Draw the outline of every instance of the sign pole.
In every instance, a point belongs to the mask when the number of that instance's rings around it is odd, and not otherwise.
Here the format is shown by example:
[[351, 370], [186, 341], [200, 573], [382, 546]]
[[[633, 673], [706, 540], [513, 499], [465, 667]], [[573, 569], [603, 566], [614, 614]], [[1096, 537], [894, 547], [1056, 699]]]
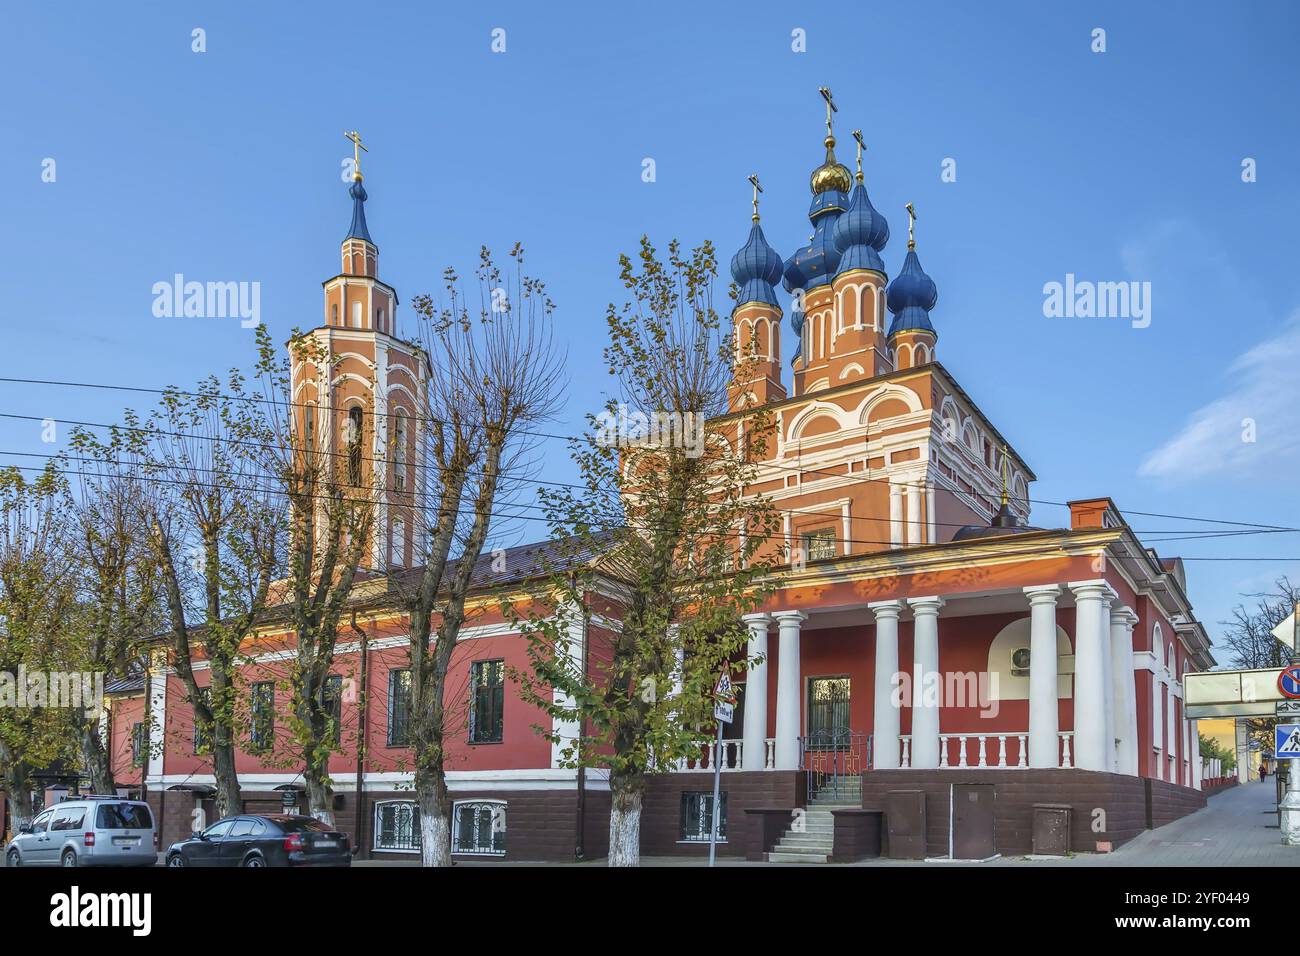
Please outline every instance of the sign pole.
[[722, 758], [722, 744], [724, 723], [719, 720], [715, 745], [713, 790], [711, 810], [711, 823], [709, 853], [709, 867], [715, 866], [716, 848], [720, 818], [720, 777]]

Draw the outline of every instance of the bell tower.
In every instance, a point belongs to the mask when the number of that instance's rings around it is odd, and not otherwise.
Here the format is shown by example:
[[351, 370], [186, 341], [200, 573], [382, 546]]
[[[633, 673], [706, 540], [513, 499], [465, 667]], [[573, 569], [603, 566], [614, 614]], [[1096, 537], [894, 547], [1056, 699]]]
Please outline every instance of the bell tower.
[[291, 355], [295, 422], [306, 448], [316, 451], [335, 482], [348, 493], [374, 502], [373, 531], [361, 567], [376, 573], [418, 565], [423, 549], [418, 507], [423, 494], [423, 473], [416, 465], [429, 371], [428, 358], [419, 346], [397, 336], [398, 293], [378, 276], [378, 248], [367, 228], [365, 205], [369, 197], [363, 183], [359, 153], [367, 150], [356, 131], [343, 134], [353, 144], [355, 165], [348, 194], [352, 202], [352, 220], [341, 245], [341, 272], [323, 282], [323, 323], [304, 335], [314, 343], [313, 356]]

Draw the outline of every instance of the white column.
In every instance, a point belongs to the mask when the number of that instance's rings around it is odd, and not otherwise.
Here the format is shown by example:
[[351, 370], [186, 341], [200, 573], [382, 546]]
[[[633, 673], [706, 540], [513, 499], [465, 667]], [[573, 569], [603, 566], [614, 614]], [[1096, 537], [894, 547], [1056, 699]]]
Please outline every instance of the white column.
[[1103, 603], [1115, 593], [1105, 581], [1096, 580], [1068, 584], [1076, 597], [1074, 722], [1073, 748], [1075, 765], [1081, 769], [1100, 771], [1109, 770], [1110, 765], [1106, 738], [1106, 675], [1105, 660], [1109, 651], [1109, 620], [1102, 617]]
[[765, 766], [767, 721], [767, 671], [768, 631], [771, 619], [768, 614], [750, 614], [743, 617], [749, 627], [748, 656], [751, 660], [756, 657], [764, 657], [762, 663], [749, 665], [744, 698], [742, 765], [744, 770], [763, 770]]
[[773, 615], [779, 625], [779, 655], [778, 662], [774, 770], [793, 770], [798, 768], [801, 730], [802, 690], [800, 647], [801, 625], [808, 616], [800, 611], [780, 611]]
[[944, 602], [938, 595], [907, 600], [914, 614], [914, 662], [912, 678], [913, 692], [911, 766], [918, 769], [930, 769], [939, 767], [940, 724], [938, 691], [943, 686], [939, 670], [938, 613]]
[[1058, 713], [1059, 684], [1058, 675], [1057, 623], [1056, 610], [1060, 588], [1056, 584], [1024, 588], [1029, 598], [1031, 611], [1028, 762], [1031, 768], [1055, 768], [1059, 766]]
[[1114, 682], [1112, 660], [1112, 639], [1111, 626], [1112, 594], [1103, 595], [1100, 612], [1101, 616], [1101, 655], [1103, 674], [1105, 730], [1103, 735], [1104, 745], [1104, 762], [1103, 769], [1109, 772], [1117, 772], [1114, 712]]
[[867, 606], [874, 612], [876, 622], [873, 715], [873, 765], [875, 769], [897, 769], [900, 765], [900, 707], [895, 705], [893, 697], [895, 675], [899, 672], [898, 622], [903, 603], [895, 600], [871, 603]]
[[890, 532], [891, 545], [895, 547], [900, 546], [903, 542], [903, 509], [902, 488], [897, 484], [891, 482], [889, 486]]
[[[583, 631], [584, 623], [582, 609], [576, 601], [568, 601], [567, 605], [568, 625], [563, 637], [557, 640], [555, 650], [557, 658], [562, 657], [568, 660], [567, 668], [570, 673], [585, 674]], [[560, 768], [565, 764], [565, 748], [572, 749], [581, 731], [580, 721], [556, 715], [552, 719], [552, 733], [555, 738], [551, 743], [551, 768]], [[572, 708], [574, 700], [558, 686], [553, 691], [553, 701], [558, 707]]]
[[[1177, 761], [1178, 748], [1177, 741], [1177, 731], [1175, 713], [1175, 686], [1173, 676], [1173, 665], [1171, 661], [1168, 689], [1166, 712], [1166, 731], [1165, 735], [1166, 743], [1165, 762], [1168, 769], [1165, 779], [1174, 783], [1179, 783]], [[1243, 778], [1240, 782], [1247, 782], [1249, 778]]]
[[1151, 707], [1152, 745], [1154, 751], [1155, 779], [1163, 779], [1165, 775], [1163, 767], [1165, 762], [1164, 747], [1164, 706], [1162, 692], [1163, 685], [1160, 668], [1164, 650], [1157, 644], [1154, 649], [1154, 658], [1156, 662], [1156, 669], [1151, 675], [1152, 696]]
[[912, 545], [922, 543], [921, 499], [921, 490], [914, 479], [906, 485], [907, 516], [906, 523], [906, 536], [907, 544]]
[[1133, 629], [1139, 617], [1130, 609], [1122, 606], [1112, 609], [1110, 624], [1110, 651], [1113, 691], [1114, 736], [1119, 740], [1117, 751], [1117, 772], [1136, 776], [1138, 772], [1138, 736], [1136, 696], [1133, 665]]

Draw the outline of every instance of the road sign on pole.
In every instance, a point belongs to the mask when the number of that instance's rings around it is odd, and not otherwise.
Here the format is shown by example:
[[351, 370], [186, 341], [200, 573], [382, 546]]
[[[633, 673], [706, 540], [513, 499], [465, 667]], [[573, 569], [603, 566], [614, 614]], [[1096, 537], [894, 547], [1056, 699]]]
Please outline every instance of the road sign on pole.
[[723, 757], [722, 746], [724, 726], [731, 723], [734, 715], [735, 693], [728, 671], [724, 670], [720, 675], [715, 685], [714, 692], [715, 697], [714, 716], [717, 726], [714, 757], [714, 780], [711, 810], [711, 822], [709, 846], [709, 867], [715, 866], [716, 846], [720, 821], [720, 774]]
[[1300, 758], [1300, 724], [1293, 723], [1275, 725], [1275, 758], [1280, 759]]
[[1278, 689], [1285, 699], [1300, 699], [1300, 664], [1292, 664], [1282, 669], [1277, 682]]

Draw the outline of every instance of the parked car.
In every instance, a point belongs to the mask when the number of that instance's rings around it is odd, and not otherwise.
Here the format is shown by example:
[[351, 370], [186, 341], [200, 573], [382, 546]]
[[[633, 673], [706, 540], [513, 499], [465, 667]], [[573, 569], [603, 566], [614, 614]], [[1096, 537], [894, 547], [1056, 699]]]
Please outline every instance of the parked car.
[[29, 825], [21, 827], [5, 849], [6, 866], [151, 866], [156, 864], [158, 856], [153, 816], [147, 803], [113, 796], [90, 796], [70, 799], [47, 809], [36, 816]]
[[351, 866], [352, 852], [349, 837], [312, 817], [286, 814], [270, 815], [241, 815], [224, 818], [186, 840], [172, 844], [166, 852], [165, 861], [167, 867], [250, 867]]

